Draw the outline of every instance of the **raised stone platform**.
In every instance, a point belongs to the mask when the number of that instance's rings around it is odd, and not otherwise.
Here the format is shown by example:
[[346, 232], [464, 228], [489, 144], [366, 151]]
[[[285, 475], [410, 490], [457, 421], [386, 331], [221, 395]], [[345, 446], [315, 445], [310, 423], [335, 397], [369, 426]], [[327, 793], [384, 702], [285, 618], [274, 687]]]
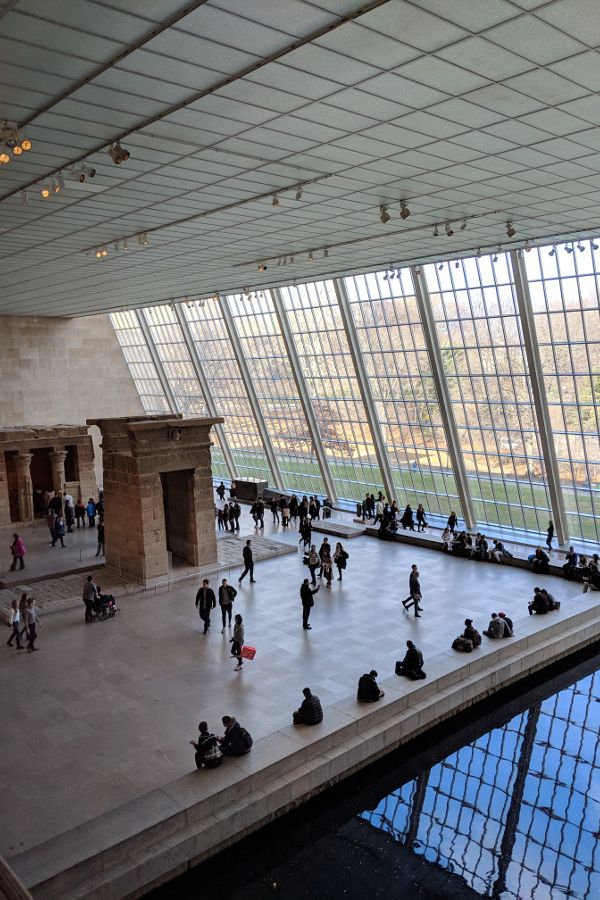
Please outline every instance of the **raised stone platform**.
[[281, 813], [467, 706], [561, 657], [597, 640], [600, 635], [600, 604], [595, 596], [576, 594], [560, 610], [542, 617], [520, 617], [517, 623], [518, 636], [511, 640], [489, 641], [471, 655], [444, 651], [426, 661], [427, 681], [412, 683], [396, 676], [381, 680], [387, 694], [379, 704], [358, 704], [352, 695], [326, 708], [323, 724], [312, 728], [288, 726], [255, 742], [252, 752], [244, 758], [225, 760], [220, 770], [187, 774], [110, 812], [11, 858], [11, 867], [37, 898], [108, 898], [135, 897], [215, 853]]
[[351, 539], [365, 534], [366, 530], [365, 526], [355, 525], [343, 520], [330, 519], [322, 520], [318, 519], [312, 521], [312, 532], [319, 532], [347, 539]]

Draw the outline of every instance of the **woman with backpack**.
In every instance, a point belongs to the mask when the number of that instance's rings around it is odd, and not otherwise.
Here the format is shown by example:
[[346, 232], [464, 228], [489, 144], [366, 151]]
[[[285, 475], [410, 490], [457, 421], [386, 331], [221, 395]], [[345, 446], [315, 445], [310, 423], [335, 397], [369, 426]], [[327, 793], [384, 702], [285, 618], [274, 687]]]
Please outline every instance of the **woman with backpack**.
[[234, 620], [233, 636], [230, 640], [231, 644], [231, 655], [237, 658], [238, 662], [235, 671], [240, 671], [243, 667], [243, 660], [241, 653], [244, 642], [244, 629], [242, 616], [240, 614], [236, 614]]
[[337, 566], [339, 575], [337, 580], [342, 581], [342, 574], [346, 567], [349, 554], [344, 549], [341, 542], [337, 542], [333, 557], [333, 563]]
[[198, 771], [203, 767], [210, 769], [217, 768], [221, 764], [223, 757], [218, 738], [213, 734], [208, 731], [208, 727], [206, 721], [199, 722], [199, 736], [197, 742], [189, 741], [195, 750], [195, 760]]

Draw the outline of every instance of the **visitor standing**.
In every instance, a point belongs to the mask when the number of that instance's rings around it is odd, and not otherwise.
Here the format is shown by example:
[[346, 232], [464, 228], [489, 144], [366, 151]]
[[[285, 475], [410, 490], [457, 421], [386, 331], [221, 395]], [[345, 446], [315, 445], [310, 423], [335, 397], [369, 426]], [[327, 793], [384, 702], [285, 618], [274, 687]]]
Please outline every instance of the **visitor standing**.
[[244, 548], [243, 549], [243, 560], [245, 568], [238, 581], [240, 585], [245, 576], [249, 573], [250, 577], [250, 583], [256, 583], [253, 574], [254, 570], [253, 553], [251, 546], [251, 540], [248, 539]]
[[75, 506], [75, 517], [77, 524], [77, 528], [85, 527], [85, 508], [82, 497], [80, 495]]
[[55, 530], [57, 515], [53, 508], [49, 507], [47, 511], [46, 520], [48, 529], [50, 533], [51, 543], [54, 547], [55, 541]]
[[547, 534], [546, 544], [549, 550], [552, 550], [552, 543], [554, 536], [554, 527], [553, 522], [551, 519], [548, 523]]
[[425, 511], [423, 505], [419, 504], [416, 512], [417, 530], [419, 532], [424, 532], [426, 527], [428, 526], [426, 519]]
[[104, 517], [102, 513], [99, 517], [97, 528], [97, 551], [95, 555], [97, 557], [100, 555], [105, 555], [105, 530]]
[[455, 512], [451, 511], [447, 521], [447, 526], [453, 534], [455, 533], [457, 524], [457, 517]]
[[411, 572], [409, 578], [409, 596], [401, 603], [407, 613], [410, 606], [414, 606], [414, 613], [415, 617], [420, 617], [420, 613], [421, 609], [420, 604], [422, 597], [420, 583], [420, 575], [417, 564], [411, 565]]
[[66, 526], [68, 533], [72, 532], [74, 517], [74, 501], [72, 495], [65, 491], [63, 494], [63, 503]]
[[199, 612], [200, 617], [204, 624], [204, 629], [203, 634], [206, 634], [210, 626], [210, 611], [216, 607], [216, 600], [214, 592], [209, 586], [209, 579], [203, 579], [202, 586], [198, 591], [195, 600], [195, 604]]
[[83, 601], [85, 605], [85, 623], [90, 623], [93, 621], [92, 610], [93, 612], [94, 603], [98, 597], [98, 589], [93, 579], [93, 576], [89, 575], [87, 578], [83, 588]]
[[230, 640], [231, 645], [231, 655], [238, 660], [235, 671], [241, 670], [243, 666], [243, 660], [241, 653], [244, 642], [244, 628], [242, 616], [240, 614], [236, 614], [234, 620], [233, 636]]
[[300, 589], [300, 594], [303, 611], [303, 629], [307, 630], [312, 627], [309, 623], [310, 612], [314, 604], [313, 595], [319, 591], [319, 586], [312, 589], [309, 584], [309, 579], [305, 577]]
[[65, 527], [64, 520], [62, 513], [56, 516], [54, 531], [54, 538], [52, 543], [52, 547], [56, 545], [56, 541], [60, 541], [61, 547], [64, 548], [65, 546], [64, 541]]
[[35, 610], [34, 602], [32, 598], [28, 598], [25, 610], [25, 622], [28, 632], [28, 639], [27, 648], [28, 652], [33, 652], [39, 649], [34, 646], [37, 637], [37, 633], [36, 628], [38, 621]]
[[277, 499], [273, 497], [270, 502], [270, 508], [272, 513], [273, 519], [273, 524], [279, 524], [280, 520], [279, 511], [279, 507]]
[[316, 548], [316, 545], [312, 544], [309, 551], [308, 560], [308, 567], [311, 574], [311, 583], [313, 586], [316, 585], [316, 571], [320, 565], [320, 560], [319, 555]]
[[24, 557], [27, 551], [23, 539], [18, 534], [14, 533], [12, 536], [12, 541], [10, 545], [10, 549], [12, 557], [12, 562], [10, 567], [10, 571], [15, 571], [18, 563], [19, 565], [19, 570], [23, 570], [25, 568]]
[[241, 508], [240, 504], [236, 500], [233, 506], [234, 530], [239, 532], [240, 528], [239, 520], [241, 515]]
[[222, 480], [221, 482], [218, 487], [217, 486], [216, 492], [221, 502], [223, 502], [226, 490], [226, 489]]
[[344, 549], [341, 542], [337, 542], [333, 557], [333, 561], [338, 570], [338, 579], [336, 580], [342, 581], [342, 574], [346, 567], [349, 556], [348, 552]]
[[9, 611], [9, 619], [8, 624], [11, 631], [11, 635], [7, 641], [7, 645], [11, 647], [13, 646], [13, 640], [16, 640], [17, 649], [24, 649], [20, 639], [20, 624], [21, 620], [18, 602], [16, 598], [14, 598], [11, 603], [11, 607]]
[[227, 579], [223, 579], [218, 591], [219, 603], [221, 609], [222, 619], [222, 634], [224, 633], [226, 625], [226, 621], [228, 618], [228, 625], [231, 629], [232, 615], [232, 606], [236, 596], [237, 596], [237, 592], [234, 587], [229, 585]]
[[88, 526], [91, 528], [95, 528], [96, 504], [93, 498], [89, 498], [86, 508], [86, 512], [88, 517]]

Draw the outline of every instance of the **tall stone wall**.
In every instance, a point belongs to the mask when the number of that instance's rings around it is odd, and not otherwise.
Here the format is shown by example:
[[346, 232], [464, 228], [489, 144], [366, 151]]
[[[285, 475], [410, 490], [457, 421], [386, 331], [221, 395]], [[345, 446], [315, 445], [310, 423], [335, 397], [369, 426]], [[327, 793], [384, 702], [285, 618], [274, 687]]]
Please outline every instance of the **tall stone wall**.
[[[87, 418], [143, 415], [144, 411], [115, 333], [108, 316], [98, 316], [73, 318], [0, 316], [0, 426], [29, 425], [53, 425], [58, 422], [85, 424]], [[101, 456], [95, 439], [98, 480], [101, 484]]]

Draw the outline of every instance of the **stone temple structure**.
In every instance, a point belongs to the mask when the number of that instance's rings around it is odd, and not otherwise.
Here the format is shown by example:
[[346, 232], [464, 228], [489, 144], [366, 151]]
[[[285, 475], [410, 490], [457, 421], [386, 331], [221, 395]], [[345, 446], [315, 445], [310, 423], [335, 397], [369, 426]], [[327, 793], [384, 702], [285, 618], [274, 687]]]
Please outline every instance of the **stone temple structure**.
[[53, 492], [62, 493], [65, 489], [76, 499], [81, 495], [86, 501], [90, 497], [96, 497], [98, 490], [94, 468], [94, 454], [92, 440], [86, 425], [57, 425], [53, 426], [11, 426], [0, 428], [0, 525], [31, 522], [35, 518], [45, 515], [47, 508], [46, 494]]
[[171, 562], [180, 562], [197, 567], [215, 562], [217, 558], [210, 450], [210, 428], [223, 419], [184, 419], [179, 415], [87, 420], [89, 425], [98, 425], [102, 435], [106, 538], [106, 567], [122, 576], [144, 584], [157, 583], [168, 575]]

